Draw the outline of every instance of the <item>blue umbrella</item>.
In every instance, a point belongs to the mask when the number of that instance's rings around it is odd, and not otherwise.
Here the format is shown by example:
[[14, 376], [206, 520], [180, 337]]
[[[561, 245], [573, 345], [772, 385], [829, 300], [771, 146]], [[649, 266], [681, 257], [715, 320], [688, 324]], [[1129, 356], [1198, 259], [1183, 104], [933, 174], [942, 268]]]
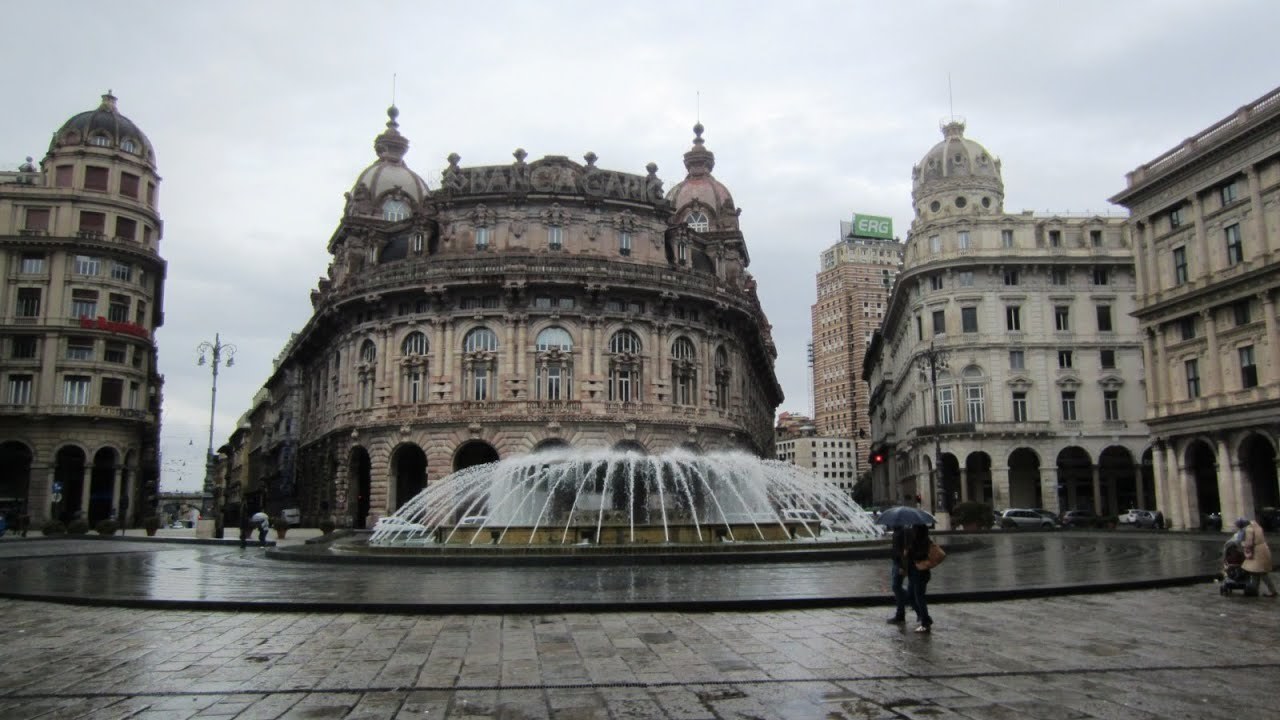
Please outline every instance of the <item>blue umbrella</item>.
[[936, 523], [934, 517], [929, 513], [918, 508], [906, 506], [895, 506], [882, 511], [875, 521], [877, 524], [892, 528], [919, 525], [932, 526]]

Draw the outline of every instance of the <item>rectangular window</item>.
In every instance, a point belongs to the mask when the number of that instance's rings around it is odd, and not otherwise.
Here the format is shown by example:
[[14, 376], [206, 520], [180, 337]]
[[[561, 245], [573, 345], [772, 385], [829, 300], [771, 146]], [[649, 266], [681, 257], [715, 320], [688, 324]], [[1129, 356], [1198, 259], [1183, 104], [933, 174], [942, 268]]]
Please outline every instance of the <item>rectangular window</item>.
[[1189, 315], [1178, 319], [1178, 324], [1181, 340], [1185, 341], [1194, 339], [1197, 335], [1195, 319], [1195, 315]]
[[1109, 270], [1105, 267], [1094, 267], [1092, 273], [1093, 285], [1104, 286], [1109, 284]]
[[116, 378], [103, 378], [100, 383], [100, 405], [106, 407], [121, 407], [123, 399], [124, 384], [122, 379]]
[[1026, 391], [1016, 391], [1012, 393], [1012, 420], [1015, 422], [1027, 422], [1028, 418], [1027, 395]]
[[966, 406], [968, 421], [972, 423], [980, 423], [985, 421], [985, 403], [983, 386], [965, 386]]
[[1014, 248], [1014, 239], [1013, 230], [1006, 229], [1001, 231], [1002, 246], [1005, 248]]
[[68, 405], [85, 406], [89, 404], [91, 381], [91, 377], [69, 375], [64, 377], [64, 386], [63, 403]]
[[98, 234], [105, 234], [106, 226], [106, 217], [104, 213], [96, 212], [82, 211], [79, 216], [80, 220], [79, 225], [79, 232], [83, 233]]
[[950, 424], [955, 422], [955, 406], [954, 387], [950, 386], [937, 387], [938, 395], [938, 409], [939, 415], [938, 420], [940, 424]]
[[918, 340], [923, 340], [923, 327], [922, 318], [920, 315], [916, 315], [915, 319], [916, 323], [917, 335]]
[[965, 250], [970, 248], [970, 235], [969, 231], [959, 231], [957, 237], [959, 250]]
[[1050, 230], [1048, 233], [1050, 247], [1061, 247], [1061, 231], [1057, 230]]
[[1019, 274], [1017, 270], [1011, 269], [1006, 269], [1003, 274], [1003, 281], [1005, 286], [1015, 286], [1019, 285]]
[[1070, 330], [1070, 318], [1068, 306], [1055, 306], [1054, 310], [1055, 320], [1055, 330], [1064, 332]]
[[477, 227], [475, 231], [475, 245], [477, 250], [483, 250], [489, 247], [490, 241], [490, 230], [486, 227]]
[[27, 405], [31, 403], [33, 383], [33, 375], [10, 375], [8, 379], [7, 393], [5, 400], [7, 404], [18, 405]]
[[73, 183], [73, 166], [69, 165], [60, 165], [55, 168], [55, 187], [66, 188], [72, 187]]
[[120, 194], [131, 198], [138, 199], [139, 194], [140, 180], [139, 176], [126, 172], [122, 172], [120, 178]]
[[132, 279], [132, 268], [131, 264], [118, 262], [112, 262], [112, 268], [111, 275], [113, 279], [127, 282]]
[[150, 245], [152, 238], [152, 228], [148, 225], [144, 225], [143, 228], [142, 238], [142, 242], [146, 245]]
[[1103, 369], [1114, 369], [1116, 366], [1115, 351], [1111, 349], [1100, 350], [1100, 367]]
[[123, 364], [126, 362], [127, 352], [127, 347], [123, 342], [115, 341], [107, 341], [105, 345], [104, 360], [108, 362]]
[[476, 401], [484, 401], [488, 399], [488, 394], [489, 380], [488, 371], [486, 367], [479, 365], [475, 367], [473, 374], [473, 390], [472, 399]]
[[1064, 286], [1068, 284], [1069, 278], [1068, 271], [1064, 268], [1053, 268], [1051, 272], [1051, 282], [1053, 285]]
[[84, 189], [105, 192], [108, 188], [109, 173], [108, 169], [104, 167], [88, 166], [85, 170], [85, 178]]
[[21, 261], [20, 272], [24, 274], [44, 274], [44, 263], [45, 259], [44, 255], [39, 254], [23, 253]]
[[131, 382], [129, 388], [128, 405], [126, 406], [130, 409], [140, 409], [139, 401], [140, 393], [140, 384], [136, 382]]
[[1254, 356], [1254, 347], [1250, 345], [1238, 348], [1238, 352], [1241, 374], [1241, 382], [1242, 388], [1246, 389], [1254, 387], [1258, 385], [1257, 369]]
[[18, 335], [11, 338], [10, 353], [10, 357], [14, 359], [36, 359], [38, 351], [38, 339], [33, 336]]
[[93, 360], [94, 354], [94, 341], [92, 338], [80, 337], [70, 337], [68, 341], [66, 357], [68, 360], [89, 361]]
[[1224, 207], [1235, 201], [1238, 197], [1238, 189], [1237, 184], [1234, 180], [1220, 187], [1219, 191], [1221, 203]]
[[31, 318], [40, 316], [41, 292], [41, 288], [19, 288], [17, 296], [17, 316]]
[[1198, 398], [1201, 394], [1200, 383], [1200, 378], [1198, 370], [1198, 360], [1192, 359], [1184, 361], [1184, 371], [1186, 379], [1187, 395], [1188, 399]]
[[146, 302], [142, 300], [138, 300], [135, 307], [135, 324], [145, 327], [146, 325]]
[[1077, 419], [1076, 414], [1076, 391], [1061, 391], [1062, 420], [1067, 421], [1074, 421]]
[[154, 183], [148, 182], [147, 187], [147, 194], [146, 201], [148, 205], [155, 206], [155, 195], [156, 187]]
[[129, 296], [111, 293], [109, 296], [108, 320], [115, 322], [125, 323], [129, 322], [131, 299]]
[[46, 208], [26, 208], [25, 229], [35, 231], [48, 232], [50, 223], [50, 210]]
[[100, 262], [97, 257], [82, 255], [76, 255], [74, 261], [73, 273], [81, 275], [98, 275], [100, 268]]
[[1112, 332], [1113, 328], [1111, 306], [1109, 305], [1096, 305], [1097, 326], [1099, 332]]
[[114, 237], [121, 238], [130, 241], [135, 241], [137, 236], [137, 222], [131, 219], [117, 216]]
[[1073, 366], [1073, 351], [1069, 350], [1060, 350], [1058, 353], [1058, 367], [1061, 369], [1071, 369]]
[[1171, 229], [1179, 228], [1183, 223], [1183, 211], [1181, 206], [1169, 210], [1169, 221]]
[[1102, 232], [1099, 230], [1090, 230], [1089, 232], [1091, 245], [1094, 247], [1098, 247], [1102, 246]]
[[1182, 285], [1188, 283], [1188, 275], [1186, 247], [1175, 247], [1172, 251], [1174, 270], [1174, 279], [1176, 285]]
[[619, 253], [624, 256], [629, 256], [632, 251], [632, 240], [631, 233], [627, 232], [621, 232], [619, 235]]
[[70, 313], [70, 317], [75, 318], [96, 318], [98, 314], [97, 310], [98, 292], [93, 290], [73, 289]]
[[1247, 300], [1241, 300], [1232, 305], [1235, 324], [1238, 326], [1247, 324], [1251, 322], [1250, 302]]
[[537, 296], [534, 301], [534, 307], [538, 309], [551, 309], [553, 306], [553, 298], [546, 296]]
[[545, 368], [545, 399], [550, 400], [560, 400], [562, 396], [562, 368], [559, 366], [549, 366]]
[[941, 241], [940, 236], [934, 235], [929, 237], [930, 253], [936, 254], [941, 252]]
[[1235, 265], [1243, 261], [1243, 252], [1240, 228], [1238, 223], [1226, 227], [1224, 231], [1225, 236], [1228, 265]]
[[944, 289], [944, 280], [942, 274], [938, 273], [930, 276], [930, 280], [931, 290], [937, 291]]
[[974, 284], [974, 273], [971, 271], [959, 271], [959, 285], [963, 287], [972, 287]]
[[1008, 331], [1018, 332], [1021, 331], [1020, 320], [1020, 306], [1006, 306], [1006, 325]]
[[1108, 421], [1116, 421], [1120, 420], [1119, 402], [1119, 392], [1111, 389], [1103, 392], [1104, 419]]
[[978, 328], [977, 307], [965, 307], [961, 309], [962, 319], [962, 329], [964, 333], [978, 333]]
[[1021, 350], [1011, 350], [1009, 353], [1009, 361], [1010, 369], [1019, 370], [1025, 370], [1025, 351]]
[[934, 335], [945, 335], [945, 312], [942, 310], [937, 310], [932, 312], [932, 317], [933, 331]]
[[561, 227], [557, 226], [549, 226], [547, 229], [548, 243], [548, 247], [553, 250], [560, 250], [563, 246], [563, 232]]

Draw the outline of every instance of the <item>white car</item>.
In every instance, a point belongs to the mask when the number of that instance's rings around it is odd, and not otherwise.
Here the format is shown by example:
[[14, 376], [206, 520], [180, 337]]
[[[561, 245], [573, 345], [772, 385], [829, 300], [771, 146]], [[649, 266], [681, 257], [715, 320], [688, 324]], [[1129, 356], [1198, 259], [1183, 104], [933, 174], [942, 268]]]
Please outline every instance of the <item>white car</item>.
[[401, 518], [393, 516], [389, 516], [378, 519], [373, 528], [374, 532], [394, 532], [403, 533], [411, 535], [420, 534], [424, 534], [428, 532], [427, 528], [420, 524], [409, 522]]

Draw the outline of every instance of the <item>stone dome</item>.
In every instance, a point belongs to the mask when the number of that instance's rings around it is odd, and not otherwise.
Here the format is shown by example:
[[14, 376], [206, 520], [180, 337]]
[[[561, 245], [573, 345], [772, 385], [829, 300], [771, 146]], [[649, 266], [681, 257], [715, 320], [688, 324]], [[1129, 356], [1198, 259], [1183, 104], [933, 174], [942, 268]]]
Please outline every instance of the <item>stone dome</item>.
[[155, 164], [154, 150], [148, 138], [131, 120], [119, 113], [117, 106], [117, 98], [109, 92], [101, 96], [101, 103], [97, 109], [80, 113], [67, 120], [54, 134], [49, 147], [50, 154], [61, 148], [77, 146], [100, 146], [138, 155], [151, 165]]
[[[686, 178], [672, 187], [665, 197], [674, 205], [676, 221], [688, 223], [695, 229], [709, 230], [726, 229], [736, 229], [738, 211], [729, 190], [712, 175], [715, 160], [714, 153], [706, 149], [702, 134], [705, 128], [699, 123], [693, 127], [695, 135], [692, 148], [684, 154], [684, 162], [687, 172]], [[706, 215], [708, 226], [699, 228], [697, 220], [690, 217], [699, 212]]]
[[[966, 206], [998, 211], [1003, 199], [1003, 186], [1000, 160], [991, 155], [981, 144], [964, 136], [965, 122], [953, 120], [942, 125], [943, 140], [931, 148], [913, 169], [913, 196], [920, 212], [923, 208], [937, 213], [943, 205], [951, 204], [962, 211]], [[918, 207], [927, 202], [928, 208]]]
[[409, 140], [399, 133], [397, 119], [399, 112], [395, 105], [387, 109], [389, 119], [386, 125], [387, 129], [375, 138], [374, 147], [379, 159], [362, 171], [352, 188], [351, 197], [369, 202], [373, 208], [380, 208], [386, 195], [395, 191], [409, 200], [413, 210], [419, 209], [430, 194], [426, 182], [406, 165], [403, 159], [409, 147]]

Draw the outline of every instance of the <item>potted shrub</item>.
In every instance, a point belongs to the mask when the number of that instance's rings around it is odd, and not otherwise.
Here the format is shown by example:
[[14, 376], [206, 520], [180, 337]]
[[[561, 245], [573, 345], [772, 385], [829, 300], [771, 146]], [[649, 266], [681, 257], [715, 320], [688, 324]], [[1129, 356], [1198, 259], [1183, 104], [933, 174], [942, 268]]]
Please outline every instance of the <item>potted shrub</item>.
[[65, 534], [67, 530], [66, 526], [61, 521], [55, 520], [49, 520], [42, 527], [42, 534], [46, 536]]
[[290, 526], [287, 520], [282, 516], [278, 516], [271, 519], [271, 525], [276, 531], [278, 539], [284, 539]]
[[66, 527], [66, 533], [69, 535], [84, 535], [88, 533], [89, 527], [88, 522], [82, 519], [77, 519], [70, 522]]
[[146, 532], [147, 536], [151, 537], [156, 535], [161, 526], [161, 521], [159, 517], [155, 515], [148, 515], [143, 519], [142, 526]]
[[333, 520], [329, 518], [322, 519], [318, 526], [321, 531], [325, 536], [333, 533], [336, 527], [336, 526]]
[[106, 536], [114, 535], [119, 529], [119, 525], [115, 520], [105, 519], [97, 523], [94, 529], [99, 535]]
[[967, 531], [990, 528], [994, 522], [993, 510], [988, 504], [968, 501], [959, 503], [952, 508], [952, 521], [955, 526], [960, 527]]

